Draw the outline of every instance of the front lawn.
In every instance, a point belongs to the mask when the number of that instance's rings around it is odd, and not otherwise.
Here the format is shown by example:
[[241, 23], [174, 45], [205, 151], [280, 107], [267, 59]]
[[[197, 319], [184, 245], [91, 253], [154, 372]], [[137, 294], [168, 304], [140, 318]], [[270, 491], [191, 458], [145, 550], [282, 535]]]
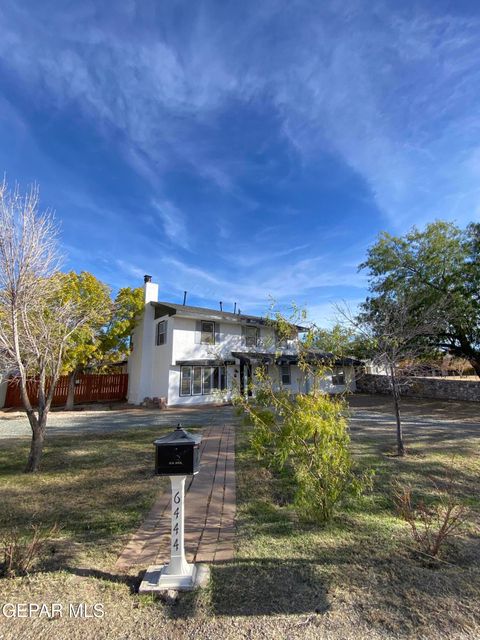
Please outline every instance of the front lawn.
[[93, 435], [59, 436], [47, 438], [40, 474], [22, 474], [28, 451], [28, 440], [3, 441], [0, 453], [0, 479], [3, 502], [0, 517], [0, 530], [7, 535], [12, 528], [27, 530], [30, 524], [40, 524], [46, 529], [57, 523], [60, 528], [58, 539], [53, 545], [47, 564], [49, 569], [93, 565], [97, 569], [109, 566], [116, 558], [125, 540], [125, 535], [131, 533], [141, 522], [159, 490], [168, 486], [167, 480], [153, 476], [153, 440], [156, 435], [166, 432], [170, 429], [154, 427], [113, 434]]
[[[25, 529], [33, 521], [61, 525], [60, 539], [52, 546], [44, 568], [28, 577], [0, 581], [2, 602], [70, 602], [103, 603], [105, 612], [104, 618], [10, 619], [0, 616], [0, 634], [4, 638], [85, 638], [284, 638], [378, 639], [389, 638], [480, 638], [480, 547], [479, 543], [480, 485], [479, 433], [475, 425], [458, 423], [450, 439], [432, 423], [406, 442], [410, 453], [404, 460], [390, 456], [394, 433], [384, 432], [367, 420], [352, 428], [353, 451], [360, 464], [377, 468], [374, 492], [341, 512], [331, 524], [323, 528], [299, 523], [290, 504], [288, 478], [277, 479], [259, 465], [247, 447], [247, 427], [237, 429], [237, 520], [236, 559], [232, 562], [213, 565], [210, 587], [198, 594], [184, 594], [175, 605], [135, 595], [138, 578], [135, 571], [125, 576], [115, 571], [114, 563], [128, 537], [148, 511], [160, 487], [168, 488], [167, 482], [152, 476], [153, 437], [169, 427], [138, 429], [105, 435], [56, 436], [49, 439], [40, 476], [22, 475], [28, 445], [27, 441], [2, 441], [0, 450], [1, 534], [14, 526]], [[444, 550], [441, 562], [417, 555], [404, 523], [396, 517], [390, 500], [393, 479], [409, 482], [424, 495], [434, 492], [431, 477], [441, 480], [452, 463], [455, 467], [460, 498], [472, 508], [470, 528]]]

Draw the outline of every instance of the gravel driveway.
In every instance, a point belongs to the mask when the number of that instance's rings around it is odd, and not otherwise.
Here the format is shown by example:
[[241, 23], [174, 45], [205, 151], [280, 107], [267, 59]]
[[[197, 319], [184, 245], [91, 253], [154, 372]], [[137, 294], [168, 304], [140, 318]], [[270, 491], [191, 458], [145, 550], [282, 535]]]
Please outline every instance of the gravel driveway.
[[[186, 426], [191, 425], [222, 424], [238, 420], [231, 406], [193, 407], [175, 407], [165, 410], [155, 410], [125, 407], [111, 410], [105, 407], [90, 408], [68, 412], [60, 411], [53, 411], [48, 418], [48, 436], [77, 433], [112, 432], [138, 427], [174, 425], [180, 422]], [[480, 436], [480, 404], [471, 402], [450, 402], [409, 398], [405, 398], [402, 403], [402, 421], [406, 437], [413, 431], [417, 434], [425, 426], [431, 431], [432, 425], [448, 439], [455, 438], [455, 434], [461, 432], [462, 437]], [[351, 410], [350, 424], [352, 433], [365, 430], [391, 431], [394, 424], [394, 417], [389, 396], [357, 394], [349, 398]], [[25, 414], [20, 412], [0, 412], [0, 439], [28, 437], [32, 434]]]
[[[174, 408], [161, 411], [137, 408], [125, 408], [112, 410], [99, 408], [66, 412], [60, 411], [52, 411], [48, 418], [48, 435], [69, 435], [77, 433], [112, 432], [134, 428], [182, 424], [186, 426], [190, 425], [223, 424], [227, 421], [232, 422], [233, 412], [231, 407], [225, 407], [193, 408]], [[0, 412], [0, 439], [6, 439], [31, 436], [31, 430], [25, 414], [20, 412]]]

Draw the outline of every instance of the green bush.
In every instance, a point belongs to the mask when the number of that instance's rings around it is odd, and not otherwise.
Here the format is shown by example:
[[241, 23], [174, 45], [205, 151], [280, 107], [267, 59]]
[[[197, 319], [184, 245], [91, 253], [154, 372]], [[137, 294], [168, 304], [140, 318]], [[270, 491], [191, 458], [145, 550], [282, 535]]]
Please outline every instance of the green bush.
[[347, 407], [344, 400], [319, 393], [292, 395], [284, 391], [276, 392], [260, 388], [253, 403], [245, 401], [240, 403], [252, 427], [251, 444], [257, 455], [268, 466], [280, 470], [287, 465], [291, 468], [295, 486], [295, 504], [299, 517], [304, 520], [324, 523], [332, 518], [336, 508], [349, 498], [360, 496], [371, 485], [373, 472], [358, 473], [350, 451], [350, 440], [347, 421]]

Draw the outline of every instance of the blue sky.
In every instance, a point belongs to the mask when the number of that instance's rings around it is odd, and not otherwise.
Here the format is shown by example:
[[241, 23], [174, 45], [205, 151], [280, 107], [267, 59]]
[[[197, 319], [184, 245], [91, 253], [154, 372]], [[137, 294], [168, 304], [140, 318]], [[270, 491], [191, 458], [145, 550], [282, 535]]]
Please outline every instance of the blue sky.
[[89, 270], [114, 288], [138, 284], [147, 272], [160, 284], [161, 299], [181, 302], [185, 288], [191, 304], [232, 306], [235, 300], [244, 312], [264, 312], [270, 295], [282, 305], [293, 301], [308, 307], [313, 318], [326, 323], [332, 318], [331, 303], [343, 299], [353, 305], [365, 296], [365, 277], [356, 268], [380, 230], [400, 233], [439, 217], [462, 224], [479, 219], [480, 169], [480, 10], [475, 2], [287, 1], [164, 1], [69, 2], [5, 0], [0, 4], [0, 166], [10, 182], [40, 183], [42, 205], [54, 208], [61, 223], [67, 268]]

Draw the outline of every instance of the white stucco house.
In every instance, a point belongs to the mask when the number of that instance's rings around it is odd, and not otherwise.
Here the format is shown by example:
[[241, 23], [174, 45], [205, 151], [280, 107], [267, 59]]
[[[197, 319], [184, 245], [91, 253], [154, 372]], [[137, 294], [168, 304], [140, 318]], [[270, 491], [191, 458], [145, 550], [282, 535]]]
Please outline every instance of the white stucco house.
[[[145, 276], [144, 289], [145, 310], [132, 335], [132, 351], [128, 361], [129, 384], [128, 399], [131, 404], [140, 404], [147, 398], [163, 398], [169, 406], [229, 402], [233, 388], [247, 394], [257, 366], [264, 366], [277, 383], [295, 393], [308, 391], [311, 383], [298, 366], [298, 337], [303, 327], [294, 327], [294, 337], [280, 344], [276, 337], [274, 324], [262, 317], [167, 302], [158, 301], [158, 285], [152, 282], [150, 276]], [[329, 393], [337, 393], [355, 389], [354, 362], [346, 359], [332, 367], [331, 374], [321, 381], [321, 389]]]

